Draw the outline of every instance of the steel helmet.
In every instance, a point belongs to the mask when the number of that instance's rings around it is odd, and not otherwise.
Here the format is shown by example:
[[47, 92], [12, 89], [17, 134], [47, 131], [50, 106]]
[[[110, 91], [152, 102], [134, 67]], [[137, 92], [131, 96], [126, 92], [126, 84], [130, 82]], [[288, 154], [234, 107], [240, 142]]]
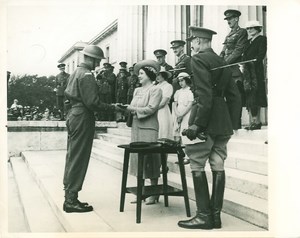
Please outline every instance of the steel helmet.
[[93, 58], [100, 59], [105, 59], [104, 54], [102, 50], [99, 46], [93, 45], [89, 45], [85, 47], [82, 52], [83, 54], [89, 56]]

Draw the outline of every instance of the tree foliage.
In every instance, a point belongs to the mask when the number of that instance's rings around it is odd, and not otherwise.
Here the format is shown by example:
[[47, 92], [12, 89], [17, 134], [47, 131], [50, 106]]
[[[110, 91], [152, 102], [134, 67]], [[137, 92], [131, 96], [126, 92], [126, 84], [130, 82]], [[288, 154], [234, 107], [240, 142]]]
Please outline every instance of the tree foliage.
[[27, 106], [40, 106], [41, 102], [43, 102], [43, 106], [51, 109], [55, 106], [56, 102], [56, 98], [54, 90], [55, 86], [55, 76], [51, 76], [47, 77], [45, 76], [39, 77], [36, 75], [24, 75], [20, 76], [12, 76], [8, 83], [7, 106], [8, 108], [12, 104], [14, 99], [18, 99], [20, 105]]

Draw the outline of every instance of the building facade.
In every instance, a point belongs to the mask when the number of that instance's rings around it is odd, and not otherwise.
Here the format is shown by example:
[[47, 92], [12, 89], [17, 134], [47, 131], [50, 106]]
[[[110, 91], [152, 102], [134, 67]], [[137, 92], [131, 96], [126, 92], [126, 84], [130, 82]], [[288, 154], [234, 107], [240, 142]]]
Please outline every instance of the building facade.
[[[259, 20], [264, 26], [263, 34], [266, 34], [266, 7], [262, 6], [207, 6], [195, 5], [191, 6], [181, 5], [131, 5], [129, 6], [119, 6], [120, 9], [118, 18], [92, 39], [86, 44], [95, 44], [99, 46], [103, 49], [106, 59], [100, 63], [108, 62], [115, 66], [115, 70], [119, 67], [118, 63], [125, 60], [129, 66], [143, 59], [154, 59], [153, 50], [160, 48], [165, 49], [168, 53], [166, 57], [167, 62], [174, 66], [177, 59], [170, 48], [170, 42], [175, 39], [179, 39], [186, 40], [188, 33], [188, 26], [191, 25], [204, 27], [212, 29], [218, 33], [213, 37], [212, 46], [216, 53], [220, 52], [223, 46], [224, 39], [230, 30], [224, 18], [224, 11], [229, 8], [234, 9], [238, 9], [242, 14], [240, 17], [240, 26], [243, 27], [248, 20]], [[80, 59], [78, 45], [85, 46], [85, 42], [77, 42], [74, 46], [69, 49], [59, 61], [66, 63], [69, 74], [74, 71], [73, 65], [76, 65]], [[186, 43], [186, 52], [190, 55], [190, 45]]]
[[75, 70], [77, 66], [82, 60], [83, 55], [79, 52], [89, 43], [85, 42], [80, 42], [82, 41], [75, 43], [59, 60], [58, 62], [61, 63], [65, 63], [66, 65], [66, 72], [70, 74]]
[[[80, 60], [80, 48], [88, 44], [95, 44], [101, 47], [104, 52], [106, 59], [102, 60], [100, 67], [101, 69], [104, 62], [108, 62], [115, 66], [115, 74], [120, 69], [119, 62], [124, 61], [128, 62], [128, 67], [141, 60], [146, 59], [155, 59], [153, 51], [157, 49], [164, 49], [167, 51], [166, 60], [168, 64], [174, 66], [177, 60], [170, 47], [170, 41], [177, 39], [185, 40], [188, 36], [188, 28], [190, 25], [210, 28], [218, 33], [213, 36], [212, 47], [217, 54], [221, 52], [226, 35], [230, 32], [227, 22], [224, 18], [224, 11], [228, 9], [238, 9], [241, 13], [239, 25], [245, 27], [246, 22], [250, 20], [257, 20], [264, 26], [262, 34], [266, 35], [267, 29], [267, 10], [265, 6], [251, 6], [225, 5], [219, 6], [211, 5], [207, 6], [197, 5], [132, 5], [128, 6], [124, 6], [118, 6], [120, 8], [120, 13], [115, 21], [114, 21], [96, 36], [87, 43], [80, 42], [80, 47], [79, 42], [69, 49], [59, 61], [67, 64], [66, 71], [71, 74], [75, 69]], [[190, 42], [187, 42], [185, 52], [190, 56]], [[267, 110], [263, 114], [262, 122], [267, 123]], [[244, 124], [248, 124], [248, 117], [243, 118]], [[248, 115], [246, 112], [242, 114]]]

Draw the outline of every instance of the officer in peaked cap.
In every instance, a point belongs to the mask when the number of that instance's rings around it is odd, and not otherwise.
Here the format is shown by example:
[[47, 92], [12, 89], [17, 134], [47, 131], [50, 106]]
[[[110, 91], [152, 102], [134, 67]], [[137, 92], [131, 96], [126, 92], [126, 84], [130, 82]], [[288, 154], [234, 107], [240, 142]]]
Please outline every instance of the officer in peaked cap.
[[111, 64], [107, 62], [103, 64], [104, 68], [108, 69], [109, 68], [111, 67]]
[[64, 104], [64, 91], [66, 88], [68, 79], [70, 75], [71, 74], [66, 73], [65, 70], [65, 64], [63, 63], [59, 63], [57, 66], [57, 67], [60, 71], [61, 72], [57, 75], [56, 76], [55, 80], [56, 84], [55, 93], [56, 91], [56, 101], [57, 107], [60, 111], [60, 120], [64, 120], [65, 115]]
[[224, 20], [229, 20], [231, 18], [239, 17], [241, 14], [241, 12], [237, 10], [231, 9], [229, 9], [224, 12], [225, 17]]
[[61, 69], [65, 68], [65, 63], [59, 63], [57, 66], [57, 68]]
[[[229, 9], [224, 12], [225, 17], [224, 20], [226, 20], [231, 30], [225, 39], [223, 48], [220, 54], [221, 57], [229, 64], [240, 62], [242, 59], [242, 54], [245, 47], [247, 43], [247, 38], [248, 38], [246, 29], [241, 28], [239, 25], [239, 19], [241, 12], [233, 9]], [[229, 68], [232, 70], [232, 75], [239, 89], [240, 93], [242, 97], [242, 105], [245, 106], [245, 94], [242, 83], [242, 75], [239, 69], [239, 65], [236, 65]], [[240, 119], [242, 115], [242, 109], [240, 113]], [[240, 128], [241, 126], [241, 118], [240, 120]]]
[[122, 67], [120, 68], [125, 68], [126, 70], [127, 66], [127, 62], [121, 61], [123, 62], [121, 62], [118, 64]]
[[99, 46], [93, 45], [88, 45], [83, 50], [83, 61], [70, 76], [68, 82], [65, 92], [66, 97], [70, 102], [70, 110], [67, 116], [66, 125], [67, 125], [68, 135], [67, 151], [64, 175], [63, 181], [65, 193], [65, 201], [63, 205], [63, 210], [66, 212], [89, 212], [93, 210], [93, 207], [78, 200], [78, 192], [81, 191], [89, 164], [95, 129], [95, 121], [94, 112], [108, 110], [118, 110], [115, 105], [112, 105], [102, 102], [99, 97], [98, 90], [95, 78], [91, 71], [100, 65], [101, 60], [105, 58], [102, 50]]
[[174, 49], [175, 48], [179, 48], [177, 47], [184, 46], [186, 44], [185, 41], [181, 40], [175, 40], [171, 41], [171, 47], [170, 48]]
[[[166, 51], [162, 49], [158, 49], [153, 52], [157, 60], [157, 61], [162, 68], [163, 66], [162, 71], [166, 70], [164, 71], [168, 71], [172, 69], [173, 69], [173, 67], [166, 63], [165, 56], [167, 55], [167, 51]], [[170, 81], [169, 83], [171, 83]]]
[[[187, 40], [191, 40], [191, 47], [194, 53], [191, 60], [191, 65], [193, 76], [193, 87], [195, 102], [192, 106], [191, 113], [189, 119], [189, 126], [185, 133], [190, 140], [195, 143], [186, 145], [185, 151], [190, 160], [190, 164], [192, 172], [196, 202], [197, 211], [196, 216], [188, 220], [179, 221], [178, 225], [183, 228], [192, 229], [206, 229], [221, 228], [221, 219], [220, 215], [222, 208], [225, 183], [225, 178], [224, 163], [227, 156], [227, 144], [232, 134], [234, 129], [237, 129], [238, 123], [239, 111], [241, 107], [240, 95], [231, 75], [231, 70], [227, 68], [211, 71], [211, 69], [222, 66], [226, 64], [224, 60], [214, 52], [211, 46], [212, 37], [216, 32], [207, 28], [191, 26], [190, 29], [191, 34]], [[209, 194], [208, 184], [205, 169], [206, 162], [209, 162], [212, 173], [212, 195]], [[199, 138], [204, 134], [207, 138], [201, 143], [194, 139]]]
[[174, 40], [170, 42], [171, 46], [170, 48], [174, 50], [173, 51], [177, 58], [177, 64], [176, 62], [174, 69], [177, 71], [174, 71], [172, 80], [173, 92], [173, 93], [170, 100], [170, 109], [171, 107], [171, 106], [174, 101], [174, 96], [177, 90], [178, 90], [181, 88], [177, 77], [180, 72], [186, 72], [189, 74], [191, 74], [191, 67], [190, 63], [191, 57], [184, 53], [184, 47], [186, 43], [185, 41], [181, 40]]

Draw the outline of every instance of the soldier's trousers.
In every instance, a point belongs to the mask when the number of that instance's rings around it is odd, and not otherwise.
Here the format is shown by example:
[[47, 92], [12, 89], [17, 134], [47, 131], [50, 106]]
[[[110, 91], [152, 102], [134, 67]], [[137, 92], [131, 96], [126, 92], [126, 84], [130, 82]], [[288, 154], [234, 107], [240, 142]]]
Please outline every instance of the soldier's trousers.
[[88, 166], [92, 147], [95, 129], [95, 122], [94, 113], [90, 111], [86, 108], [81, 106], [82, 107], [72, 107], [69, 112], [67, 117], [66, 124], [68, 132], [67, 152], [64, 176], [63, 181], [65, 191], [77, 192], [81, 190], [84, 181]]
[[209, 163], [212, 171], [224, 171], [224, 162], [227, 157], [227, 144], [231, 136], [218, 136], [208, 135], [207, 142], [186, 145], [185, 151], [190, 160], [190, 166], [192, 171], [205, 171], [205, 167], [207, 160]]

